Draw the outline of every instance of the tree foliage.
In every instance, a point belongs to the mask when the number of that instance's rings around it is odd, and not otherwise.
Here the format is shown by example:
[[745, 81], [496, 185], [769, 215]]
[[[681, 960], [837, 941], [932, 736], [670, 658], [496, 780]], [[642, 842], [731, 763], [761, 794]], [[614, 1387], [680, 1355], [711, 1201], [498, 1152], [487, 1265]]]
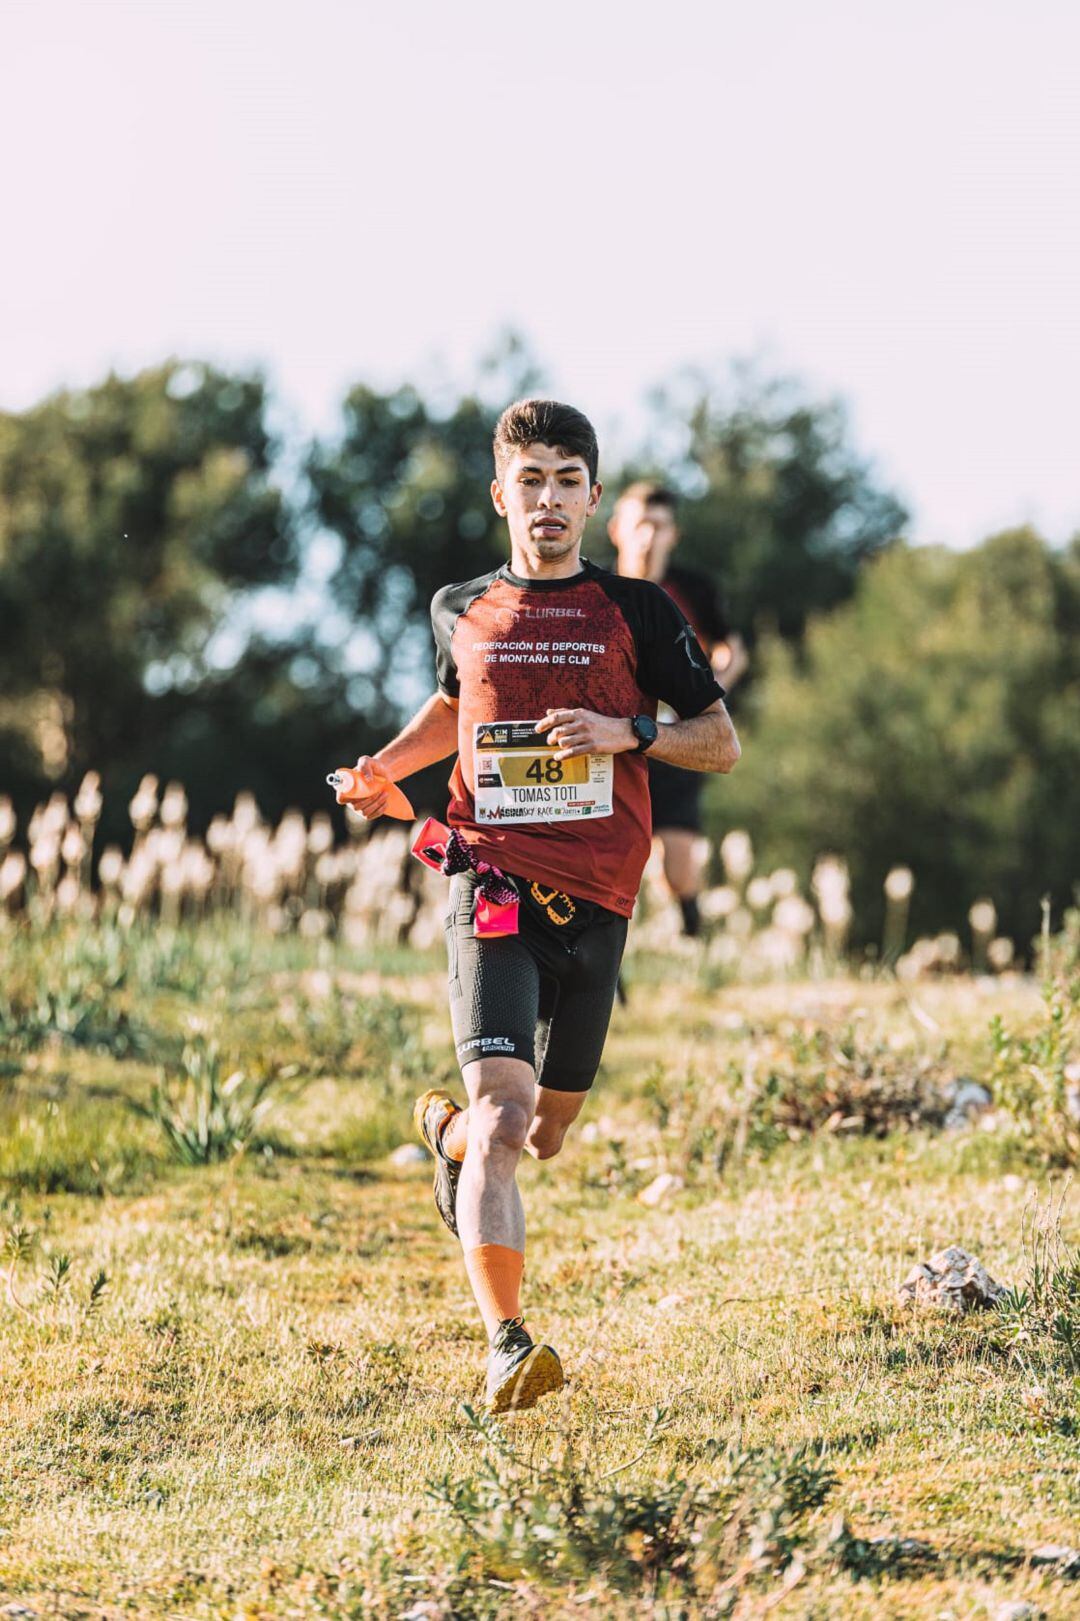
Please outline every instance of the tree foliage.
[[1028, 529], [998, 535], [970, 553], [897, 548], [862, 574], [854, 601], [809, 625], [803, 661], [775, 637], [769, 644], [753, 713], [745, 720], [744, 756], [736, 773], [712, 790], [712, 824], [749, 826], [766, 859], [808, 867], [820, 851], [838, 851], [851, 864], [854, 910], [867, 937], [880, 926], [882, 880], [893, 865], [906, 864], [916, 873], [913, 925], [922, 932], [959, 927], [975, 898], [992, 897], [1004, 931], [1026, 942], [1038, 929], [1040, 897], [1050, 891], [1058, 907], [1068, 901], [1080, 870], [1080, 543], [1058, 553]]
[[[123, 805], [140, 776], [147, 771], [185, 781], [197, 826], [244, 788], [254, 788], [270, 814], [297, 800], [308, 807], [325, 800], [324, 771], [375, 742], [375, 732], [353, 715], [344, 674], [309, 628], [284, 619], [277, 635], [242, 628], [252, 603], [275, 591], [282, 606], [297, 579], [303, 551], [297, 505], [274, 480], [279, 449], [267, 425], [268, 401], [263, 379], [174, 362], [127, 379], [112, 376], [88, 391], [59, 393], [28, 412], [0, 416], [0, 783], [24, 803], [57, 782], [71, 787], [87, 767], [104, 772], [107, 836], [124, 833]], [[227, 657], [220, 643], [225, 630], [234, 643]]]
[[542, 376], [521, 337], [503, 331], [480, 361], [475, 387], [466, 393], [430, 390], [427, 397], [410, 385], [384, 393], [358, 382], [344, 400], [341, 433], [311, 447], [306, 468], [314, 520], [338, 539], [341, 556], [328, 588], [338, 608], [350, 624], [363, 627], [363, 645], [353, 650], [352, 667], [361, 670], [353, 689], [366, 695], [368, 712], [380, 714], [387, 725], [432, 690], [435, 672], [429, 620], [430, 599], [440, 587], [499, 567], [509, 554], [505, 525], [495, 512], [489, 494], [493, 474], [492, 439], [499, 413], [510, 400], [538, 392]]
[[799, 639], [811, 614], [833, 607], [850, 596], [862, 565], [892, 545], [907, 521], [907, 513], [896, 497], [879, 486], [872, 468], [855, 452], [845, 411], [838, 403], [813, 401], [789, 381], [764, 382], [737, 368], [729, 385], [719, 390], [704, 377], [692, 375], [676, 390], [654, 398], [655, 433], [662, 457], [654, 451], [641, 459], [642, 467], [671, 479], [687, 493], [680, 511], [680, 558], [719, 575], [734, 626], [751, 639], [758, 630], [773, 629], [786, 639]]
[[266, 399], [262, 380], [173, 363], [127, 380], [112, 376], [94, 389], [57, 394], [29, 412], [0, 416], [0, 687], [11, 715], [14, 700], [24, 700], [27, 714], [50, 699], [64, 733], [57, 750], [74, 767], [115, 759], [133, 736], [143, 736], [150, 699], [148, 676], [166, 685], [169, 671], [199, 669], [208, 640], [241, 591], [294, 578], [298, 560], [295, 528], [287, 503], [270, 478], [274, 446], [265, 423]]
[[336, 443], [315, 445], [307, 468], [317, 520], [340, 539], [341, 558], [329, 586], [336, 602], [352, 623], [362, 624], [371, 641], [364, 668], [381, 708], [415, 701], [415, 673], [425, 671], [427, 692], [434, 682], [428, 611], [431, 598], [441, 586], [497, 567], [506, 557], [505, 529], [490, 503], [494, 415], [472, 396], [460, 400], [449, 414], [438, 417], [412, 387], [384, 394], [359, 384], [346, 396], [342, 434]]

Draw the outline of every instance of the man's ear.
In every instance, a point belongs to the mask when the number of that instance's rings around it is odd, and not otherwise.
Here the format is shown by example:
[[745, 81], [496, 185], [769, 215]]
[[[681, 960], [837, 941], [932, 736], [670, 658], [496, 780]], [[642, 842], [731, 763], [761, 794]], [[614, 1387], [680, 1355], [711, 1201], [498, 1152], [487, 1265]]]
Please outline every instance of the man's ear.
[[594, 515], [598, 508], [602, 497], [603, 489], [602, 483], [596, 481], [591, 487], [589, 499], [586, 511], [588, 516]]
[[491, 482], [490, 491], [493, 504], [498, 514], [503, 517], [507, 517], [507, 510], [501, 486], [498, 480], [496, 479]]

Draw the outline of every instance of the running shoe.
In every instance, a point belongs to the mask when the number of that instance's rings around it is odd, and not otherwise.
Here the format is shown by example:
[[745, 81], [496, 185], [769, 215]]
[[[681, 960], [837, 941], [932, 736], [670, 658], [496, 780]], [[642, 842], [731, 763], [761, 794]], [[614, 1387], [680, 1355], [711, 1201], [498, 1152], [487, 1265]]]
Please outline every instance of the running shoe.
[[535, 1345], [521, 1317], [501, 1322], [492, 1341], [487, 1368], [487, 1408], [492, 1414], [533, 1408], [543, 1395], [560, 1390], [566, 1382], [560, 1360], [556, 1352], [548, 1345]]
[[442, 1147], [441, 1133], [452, 1116], [462, 1111], [446, 1091], [433, 1089], [426, 1092], [415, 1101], [413, 1116], [414, 1125], [421, 1139], [435, 1158], [433, 1190], [436, 1207], [444, 1223], [456, 1237], [458, 1233], [455, 1210], [457, 1186], [461, 1170], [461, 1163], [450, 1158]]

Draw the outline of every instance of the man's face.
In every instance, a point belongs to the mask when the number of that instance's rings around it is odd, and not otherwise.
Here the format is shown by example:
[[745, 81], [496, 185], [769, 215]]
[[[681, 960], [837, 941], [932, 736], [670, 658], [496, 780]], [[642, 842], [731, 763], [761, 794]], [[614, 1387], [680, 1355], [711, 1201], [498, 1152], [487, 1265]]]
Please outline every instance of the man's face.
[[624, 497], [616, 505], [608, 526], [608, 532], [618, 554], [620, 575], [657, 581], [664, 577], [669, 557], [678, 539], [678, 533], [673, 514], [665, 504], [647, 503], [636, 497]]
[[603, 490], [599, 482], [590, 485], [588, 467], [582, 457], [566, 455], [557, 448], [535, 443], [515, 450], [499, 478], [492, 482], [491, 493], [496, 510], [508, 520], [512, 541], [535, 562], [557, 562], [569, 556], [580, 544], [587, 519], [596, 511]]

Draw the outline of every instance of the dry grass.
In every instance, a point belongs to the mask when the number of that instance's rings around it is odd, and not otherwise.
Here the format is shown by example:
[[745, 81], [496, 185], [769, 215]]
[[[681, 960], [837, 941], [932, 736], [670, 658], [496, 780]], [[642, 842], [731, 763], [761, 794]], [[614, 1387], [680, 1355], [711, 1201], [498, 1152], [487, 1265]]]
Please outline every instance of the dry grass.
[[[160, 990], [145, 1018], [150, 1049], [122, 1056], [56, 1038], [8, 1058], [1, 1092], [6, 1226], [34, 1232], [34, 1253], [9, 1261], [14, 1298], [0, 1307], [0, 1594], [40, 1615], [176, 1617], [618, 1615], [991, 1616], [1003, 1600], [1025, 1598], [1048, 1616], [1076, 1614], [1080, 1586], [1029, 1563], [1040, 1544], [1078, 1542], [1080, 1401], [1075, 1378], [1048, 1345], [1010, 1345], [992, 1322], [909, 1319], [894, 1304], [895, 1288], [914, 1262], [949, 1241], [971, 1248], [1003, 1282], [1023, 1275], [1022, 1209], [1050, 1180], [1023, 1141], [1002, 1130], [943, 1133], [909, 1125], [905, 1102], [886, 1135], [818, 1120], [735, 1139], [717, 1171], [716, 1121], [748, 1107], [742, 1079], [770, 1071], [813, 1078], [853, 1041], [873, 1074], [907, 1100], [911, 1075], [988, 1074], [993, 1013], [1020, 1028], [1038, 1019], [1038, 993], [1020, 981], [902, 988], [854, 982], [703, 992], [680, 964], [644, 963], [580, 1130], [560, 1160], [522, 1171], [530, 1228], [527, 1285], [529, 1324], [560, 1348], [572, 1379], [566, 1396], [502, 1426], [518, 1464], [462, 1413], [480, 1395], [483, 1350], [458, 1255], [431, 1207], [427, 1172], [378, 1157], [407, 1130], [408, 1088], [450, 1065], [438, 970], [428, 959], [398, 965], [393, 998], [406, 1022], [386, 1029], [372, 1016], [371, 964], [320, 945], [317, 962], [268, 941], [221, 999]], [[150, 1122], [125, 1109], [124, 1095], [148, 1096], [160, 1052], [174, 1052], [186, 1017], [211, 1008], [220, 1038], [253, 1061], [307, 1062], [310, 1086], [271, 1117], [268, 1137], [225, 1164], [187, 1170], [169, 1162]], [[715, 1490], [732, 1447], [766, 1465], [799, 1449], [836, 1482], [791, 1522], [795, 1562], [742, 1541], [712, 1545], [707, 1517], [679, 1589], [627, 1516], [660, 1510], [670, 1479]], [[523, 1559], [515, 1537], [541, 1477], [612, 1550], [580, 1569], [558, 1531], [546, 1573]], [[492, 1473], [509, 1506], [494, 1518], [450, 1513], [433, 1484], [478, 1482]], [[686, 1185], [655, 1209], [635, 1197], [659, 1170], [676, 1168]], [[46, 1292], [48, 1261], [63, 1253], [71, 1270]], [[757, 1485], [746, 1512], [776, 1514]], [[122, 992], [140, 1001], [137, 971]]]

